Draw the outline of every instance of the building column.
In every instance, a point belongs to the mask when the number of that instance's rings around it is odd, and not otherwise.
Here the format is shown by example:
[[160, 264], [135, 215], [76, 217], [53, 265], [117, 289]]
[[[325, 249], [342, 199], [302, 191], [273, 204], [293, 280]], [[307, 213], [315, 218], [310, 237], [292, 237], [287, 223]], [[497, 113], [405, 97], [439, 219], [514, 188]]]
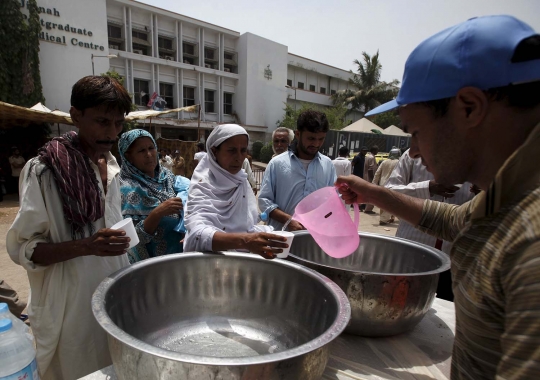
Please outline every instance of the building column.
[[132, 21], [131, 8], [127, 6], [127, 21], [126, 42], [126, 52], [131, 52], [133, 51], [132, 46]]
[[[184, 104], [183, 99], [184, 101], [183, 92], [183, 69], [179, 69], [179, 101], [180, 107], [183, 107]], [[183, 121], [185, 118], [184, 111], [182, 111], [180, 117]]]
[[162, 95], [160, 93], [160, 88], [159, 84], [160, 82], [159, 78], [160, 76], [160, 72], [159, 67], [160, 67], [157, 63], [156, 66], [156, 93], [157, 91], [158, 95]]
[[153, 57], [159, 58], [159, 53], [158, 38], [159, 34], [158, 19], [158, 14], [154, 15], [155, 24], [154, 31], [154, 37], [152, 45], [155, 46], [154, 52], [155, 50], [155, 56]]
[[154, 16], [151, 12], [150, 17], [150, 36], [151, 48], [151, 52], [150, 56], [155, 57], [155, 44], [153, 43], [154, 37], [154, 24], [153, 20]]

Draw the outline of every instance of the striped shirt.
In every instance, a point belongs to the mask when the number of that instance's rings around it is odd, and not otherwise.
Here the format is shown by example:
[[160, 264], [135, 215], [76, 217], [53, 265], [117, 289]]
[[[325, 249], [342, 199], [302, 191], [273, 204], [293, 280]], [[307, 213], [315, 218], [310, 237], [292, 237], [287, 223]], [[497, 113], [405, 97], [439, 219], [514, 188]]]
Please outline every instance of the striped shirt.
[[[409, 156], [409, 149], [401, 157], [397, 165], [393, 171], [385, 185], [385, 187], [394, 191], [414, 197], [422, 199], [429, 199], [459, 205], [471, 200], [475, 195], [469, 191], [471, 184], [467, 182], [455, 193], [454, 197], [446, 199], [437, 195], [431, 196], [429, 189], [429, 182], [434, 179], [434, 175], [427, 171], [426, 167], [422, 164], [421, 159], [414, 159]], [[401, 219], [395, 236], [414, 241], [434, 247], [435, 247], [437, 238], [420, 231], [412, 225]], [[442, 251], [449, 254], [452, 246], [452, 242], [444, 240], [442, 246]]]
[[504, 164], [487, 192], [482, 192], [471, 201], [461, 206], [456, 206], [427, 200], [424, 204], [423, 214], [419, 228], [424, 231], [455, 242], [451, 252], [453, 285], [456, 313], [456, 330], [452, 361], [451, 379], [540, 379], [540, 167], [540, 124], [538, 124], [523, 145]]

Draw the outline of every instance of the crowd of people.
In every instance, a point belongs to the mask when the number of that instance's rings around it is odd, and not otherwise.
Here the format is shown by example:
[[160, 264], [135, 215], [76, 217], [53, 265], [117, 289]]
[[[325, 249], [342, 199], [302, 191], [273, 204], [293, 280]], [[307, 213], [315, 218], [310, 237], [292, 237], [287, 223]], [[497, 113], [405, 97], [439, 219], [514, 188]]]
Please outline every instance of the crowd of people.
[[[537, 163], [540, 134], [540, 36], [524, 23], [507, 15], [474, 18], [423, 41], [411, 54], [406, 64], [403, 84], [396, 100], [368, 112], [367, 116], [398, 108], [403, 127], [412, 135], [410, 149], [403, 153], [393, 148], [388, 159], [377, 166], [378, 146], [366, 147], [349, 163], [349, 150], [343, 146], [334, 162], [320, 152], [330, 125], [324, 114], [310, 109], [299, 115], [295, 132], [280, 127], [271, 135], [275, 154], [266, 168], [257, 200], [248, 158], [249, 134], [237, 124], [217, 125], [195, 154], [196, 166], [191, 179], [187, 179], [180, 152], [160, 152], [151, 134], [139, 128], [119, 135], [132, 101], [125, 89], [112, 78], [91, 76], [80, 79], [73, 87], [70, 114], [78, 130], [56, 138], [40, 149], [38, 156], [20, 165], [21, 208], [7, 235], [6, 248], [13, 261], [27, 269], [31, 292], [28, 310], [36, 342], [38, 366], [43, 379], [76, 379], [111, 364], [105, 333], [92, 316], [90, 299], [97, 285], [110, 274], [134, 262], [162, 255], [187, 251], [213, 251], [234, 250], [258, 254], [270, 260], [287, 247], [285, 238], [271, 234], [288, 223], [289, 231], [304, 230], [303, 224], [291, 219], [298, 202], [321, 187], [338, 186], [344, 202], [364, 204], [363, 211], [372, 214], [375, 206], [381, 209], [380, 225], [400, 220], [396, 236], [436, 247], [451, 255], [452, 268], [439, 279], [438, 295], [456, 303], [456, 330], [451, 373], [453, 379], [533, 378], [540, 373], [540, 300], [537, 277], [540, 272], [540, 174]], [[133, 220], [140, 243], [131, 249], [124, 231], [110, 228], [128, 216]], [[118, 142], [121, 166], [109, 151]], [[269, 216], [261, 224], [261, 214]]]

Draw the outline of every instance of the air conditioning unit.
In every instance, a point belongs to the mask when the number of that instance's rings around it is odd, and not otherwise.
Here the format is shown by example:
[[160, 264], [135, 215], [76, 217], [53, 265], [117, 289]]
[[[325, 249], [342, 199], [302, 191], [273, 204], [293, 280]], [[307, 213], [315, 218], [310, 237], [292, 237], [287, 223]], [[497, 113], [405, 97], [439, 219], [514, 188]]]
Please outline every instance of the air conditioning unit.
[[227, 72], [231, 72], [230, 68], [224, 68], [224, 71]]
[[143, 51], [139, 49], [133, 49], [133, 53], [139, 54], [143, 55]]
[[114, 49], [119, 50], [119, 46], [117, 45], [115, 45], [109, 44], [109, 48], [112, 49]]

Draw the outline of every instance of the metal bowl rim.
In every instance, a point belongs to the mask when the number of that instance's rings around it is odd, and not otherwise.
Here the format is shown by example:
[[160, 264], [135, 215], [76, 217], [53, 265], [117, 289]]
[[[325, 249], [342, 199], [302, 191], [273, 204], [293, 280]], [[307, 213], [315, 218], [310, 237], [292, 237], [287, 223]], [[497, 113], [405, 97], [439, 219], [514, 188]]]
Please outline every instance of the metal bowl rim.
[[[134, 349], [156, 356], [171, 360], [202, 365], [225, 366], [232, 366], [255, 365], [283, 361], [310, 353], [328, 344], [344, 331], [351, 317], [351, 308], [347, 297], [340, 287], [325, 276], [311, 269], [295, 263], [279, 259], [267, 260], [257, 255], [233, 252], [187, 252], [157, 257], [138, 262], [121, 269], [105, 278], [96, 289], [92, 298], [92, 308], [94, 316], [102, 328], [112, 337]], [[115, 281], [130, 273], [140, 267], [149, 266], [159, 262], [177, 260], [182, 258], [203, 257], [209, 255], [220, 255], [240, 258], [244, 260], [262, 260], [270, 265], [281, 265], [293, 268], [321, 282], [329, 291], [336, 301], [337, 307], [337, 317], [329, 328], [317, 337], [299, 346], [278, 353], [256, 356], [236, 358], [225, 358], [209, 357], [185, 354], [167, 350], [149, 344], [132, 336], [121, 329], [112, 321], [105, 309], [105, 295]]]
[[[441, 266], [434, 270], [422, 272], [408, 273], [389, 273], [369, 271], [355, 270], [323, 264], [300, 257], [291, 252], [288, 254], [300, 262], [308, 263], [313, 265], [330, 269], [337, 270], [353, 274], [392, 276], [420, 276], [438, 274], [450, 269], [451, 264], [449, 256], [445, 253], [433, 247], [406, 239], [375, 233], [359, 232], [360, 238], [364, 236], [379, 238], [383, 240], [397, 240], [406, 245], [413, 246], [419, 246], [425, 250], [430, 252], [442, 260]], [[300, 236], [309, 235], [309, 232], [305, 231], [295, 231], [294, 234]]]

